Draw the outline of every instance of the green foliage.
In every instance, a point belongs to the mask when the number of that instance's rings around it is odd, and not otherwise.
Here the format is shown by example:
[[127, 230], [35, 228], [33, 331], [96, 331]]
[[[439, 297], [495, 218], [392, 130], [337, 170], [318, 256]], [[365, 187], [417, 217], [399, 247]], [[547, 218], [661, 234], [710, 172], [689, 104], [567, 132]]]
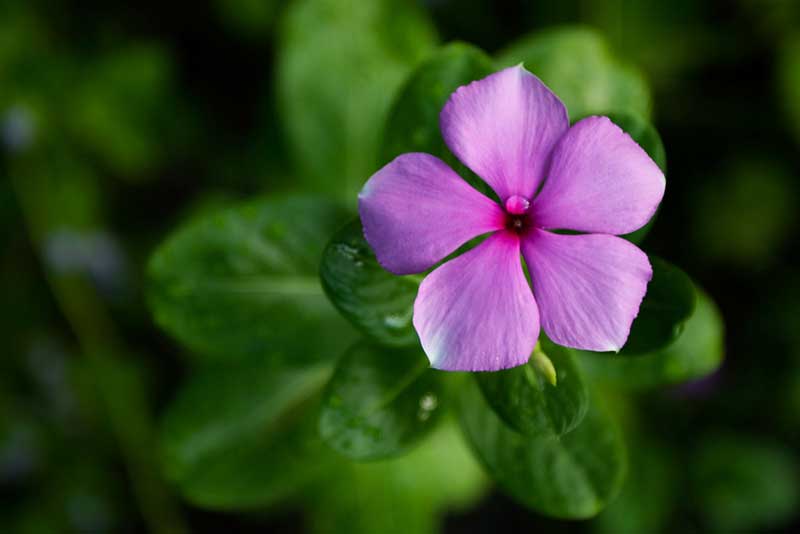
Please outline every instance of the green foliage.
[[346, 220], [347, 212], [331, 202], [308, 198], [279, 197], [251, 202], [241, 206], [197, 218], [181, 226], [154, 252], [148, 267], [150, 281], [149, 301], [156, 323], [196, 352], [213, 359], [235, 359], [251, 355], [278, 358], [299, 363], [337, 357], [356, 338], [325, 297], [318, 279], [318, 265], [328, 232]]
[[361, 186], [378, 167], [379, 133], [395, 93], [405, 77], [424, 55], [432, 49], [436, 35], [427, 17], [411, 3], [400, 0], [378, 0], [367, 2], [355, 0], [299, 0], [289, 6], [281, 27], [277, 73], [277, 93], [291, 152], [304, 185], [352, 202]]
[[694, 491], [698, 501], [698, 510], [704, 518], [707, 526], [711, 531], [722, 532], [740, 531], [761, 532], [780, 526], [793, 516], [800, 502], [800, 481], [797, 462], [790, 449], [777, 443], [740, 436], [723, 434], [710, 436], [703, 440], [692, 461], [691, 467], [694, 478]]
[[443, 391], [440, 373], [430, 369], [428, 360], [419, 348], [400, 350], [383, 348], [365, 343], [360, 343], [352, 348], [340, 361], [325, 392], [319, 424], [320, 436], [335, 450], [355, 460], [373, 460], [402, 454], [430, 431], [437, 420]]
[[308, 366], [302, 368], [278, 366], [256, 357], [238, 363], [212, 366], [193, 376], [181, 389], [165, 413], [162, 426], [161, 447], [165, 473], [186, 499], [200, 506], [219, 509], [246, 509], [273, 505], [293, 495], [320, 474], [332, 460], [316, 434], [315, 421], [315, 398], [330, 374], [330, 367], [326, 365]]
[[66, 125], [71, 135], [76, 141], [101, 158], [108, 167], [121, 174], [128, 175], [145, 172], [170, 157], [177, 137], [186, 133], [188, 117], [175, 94], [175, 83], [171, 59], [165, 50], [155, 45], [142, 44], [121, 49], [99, 58], [82, 72], [72, 95], [73, 99], [66, 108]]
[[786, 124], [792, 131], [796, 140], [800, 143], [800, 32], [795, 32], [785, 39], [781, 46], [778, 58], [778, 90], [782, 100], [783, 108], [786, 112]]
[[761, 269], [775, 262], [780, 249], [792, 245], [792, 230], [798, 219], [798, 195], [800, 191], [794, 174], [770, 158], [745, 157], [738, 158], [716, 175], [706, 180], [703, 186], [698, 187], [690, 205], [693, 231], [691, 235], [693, 249], [699, 257], [727, 266], [736, 265], [746, 269]]
[[598, 33], [588, 28], [576, 27], [562, 27], [534, 33], [512, 44], [498, 56], [498, 66], [505, 67], [522, 62], [527, 69], [536, 75], [558, 95], [567, 107], [571, 121], [594, 113], [603, 115], [613, 112], [632, 112], [647, 118], [650, 113], [651, 102], [649, 89], [644, 79], [637, 70], [620, 62], [612, 55], [604, 38]]
[[254, 39], [263, 39], [269, 36], [281, 9], [288, 0], [215, 0], [214, 6], [224, 24], [234, 32], [242, 33], [247, 37]]
[[418, 345], [417, 335], [411, 322], [414, 301], [417, 293], [419, 282], [417, 278], [396, 276], [383, 269], [378, 263], [374, 253], [364, 239], [360, 221], [356, 220], [336, 233], [326, 248], [321, 262], [320, 275], [326, 294], [341, 313], [375, 341], [392, 346]]
[[698, 288], [695, 311], [685, 324], [679, 337], [666, 347], [649, 353], [628, 358], [613, 356], [608, 357], [582, 351], [577, 351], [582, 368], [593, 380], [627, 389], [645, 389], [697, 379], [711, 373], [721, 364], [724, 353], [723, 345], [724, 335], [723, 323], [719, 311], [713, 301]]
[[389, 161], [401, 154], [411, 152], [425, 152], [439, 156], [455, 167], [458, 163], [446, 147], [439, 128], [439, 114], [453, 92], [461, 86], [485, 77], [494, 72], [491, 58], [481, 50], [468, 44], [456, 42], [443, 46], [432, 54], [414, 70], [401, 89], [391, 109], [386, 123], [381, 154], [381, 161]]
[[401, 89], [391, 109], [383, 134], [380, 163], [385, 164], [401, 154], [413, 152], [423, 152], [437, 156], [475, 187], [490, 196], [494, 195], [490, 188], [455, 157], [445, 145], [440, 129], [439, 117], [442, 109], [452, 93], [459, 87], [487, 76], [495, 71], [491, 59], [481, 50], [465, 43], [452, 43], [440, 48], [419, 65]]
[[494, 372], [477, 373], [475, 376], [487, 402], [503, 422], [514, 430], [527, 436], [536, 437], [562, 436], [576, 427], [582, 420], [588, 410], [588, 394], [579, 369], [569, 350], [545, 340], [540, 344], [543, 351], [552, 363], [556, 371], [557, 381], [556, 385], [551, 384], [542, 373], [536, 370], [532, 359], [524, 365], [510, 369]]
[[508, 427], [487, 404], [477, 385], [470, 383], [462, 391], [459, 408], [460, 419], [467, 438], [492, 477], [503, 490], [522, 504], [544, 514], [561, 518], [586, 518], [596, 515], [616, 494], [622, 482], [626, 464], [625, 453], [620, 434], [614, 423], [595, 406], [591, 406], [583, 421], [572, 431], [561, 437], [532, 437], [521, 434]]
[[340, 462], [336, 471], [320, 485], [318, 492], [312, 494], [311, 531], [320, 534], [434, 534], [440, 531], [441, 519], [446, 511], [463, 509], [471, 505], [485, 493], [487, 480], [465, 443], [456, 425], [446, 419], [428, 438], [408, 454], [396, 459], [365, 463]]
[[597, 518], [595, 530], [601, 534], [633, 534], [667, 532], [666, 528], [669, 523], [676, 495], [678, 474], [676, 463], [670, 450], [656, 440], [633, 437], [633, 444], [629, 446], [630, 462], [626, 479], [620, 493]]
[[634, 320], [628, 340], [619, 355], [645, 354], [667, 346], [679, 337], [685, 323], [695, 310], [696, 294], [692, 280], [682, 271], [673, 265], [657, 257], [650, 258], [653, 269], [653, 279], [649, 282], [645, 297], [640, 307], [638, 316]]

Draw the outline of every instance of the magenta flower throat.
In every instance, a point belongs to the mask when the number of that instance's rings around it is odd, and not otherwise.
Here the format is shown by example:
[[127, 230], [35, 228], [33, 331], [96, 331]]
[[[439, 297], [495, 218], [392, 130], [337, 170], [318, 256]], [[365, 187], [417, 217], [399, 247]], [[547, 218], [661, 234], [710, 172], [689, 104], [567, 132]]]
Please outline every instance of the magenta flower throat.
[[[625, 343], [653, 273], [648, 258], [639, 248], [618, 236], [641, 228], [653, 215], [664, 194], [665, 180], [662, 172], [641, 147], [606, 117], [591, 116], [570, 126], [565, 106], [537, 77], [517, 65], [455, 90], [441, 112], [440, 125], [444, 140], [451, 151], [497, 193], [502, 206], [474, 189], [439, 158], [423, 153], [402, 154], [371, 177], [359, 195], [359, 210], [366, 238], [384, 269], [399, 275], [425, 272], [472, 238], [490, 234], [480, 245], [434, 269], [422, 282], [414, 305], [413, 323], [432, 366], [443, 370], [498, 370], [526, 363], [539, 337], [540, 325], [551, 340], [567, 347], [597, 351], [618, 351]], [[523, 270], [522, 257], [528, 267], [532, 288]], [[566, 235], [555, 230], [579, 231]]]

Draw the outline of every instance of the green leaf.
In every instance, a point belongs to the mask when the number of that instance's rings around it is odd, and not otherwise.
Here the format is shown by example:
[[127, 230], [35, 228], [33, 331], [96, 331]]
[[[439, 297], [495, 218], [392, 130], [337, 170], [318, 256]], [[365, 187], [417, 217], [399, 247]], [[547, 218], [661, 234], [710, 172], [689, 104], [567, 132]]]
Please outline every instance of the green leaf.
[[199, 506], [218, 509], [246, 509], [269, 506], [290, 497], [324, 471], [332, 459], [316, 434], [314, 400], [330, 374], [330, 365], [321, 365], [296, 368], [277, 367], [258, 357], [235, 364], [218, 364], [202, 371], [182, 387], [164, 415], [161, 436], [162, 459], [167, 478], [174, 483], [185, 498]]
[[290, 197], [260, 200], [192, 220], [177, 230], [156, 250], [149, 264], [149, 303], [157, 324], [195, 351], [216, 359], [232, 359], [256, 355], [263, 357], [291, 358], [300, 363], [339, 356], [355, 339], [355, 334], [326, 299], [318, 280], [318, 264], [328, 233], [348, 216], [346, 212], [330, 202], [315, 199]]
[[800, 142], [800, 32], [795, 31], [787, 37], [780, 46], [777, 65], [778, 83], [782, 106], [786, 113], [781, 115], [785, 117], [784, 124], [792, 130], [796, 140]]
[[480, 49], [465, 43], [456, 42], [445, 45], [432, 54], [414, 70], [399, 92], [387, 119], [381, 154], [382, 161], [389, 161], [401, 154], [409, 152], [425, 152], [449, 159], [448, 163], [455, 165], [458, 161], [449, 152], [444, 142], [439, 125], [440, 112], [451, 95], [459, 87], [487, 76], [495, 70], [490, 57]]
[[307, 187], [355, 202], [357, 191], [380, 164], [377, 160], [381, 130], [394, 94], [413, 67], [433, 48], [435, 37], [433, 26], [424, 13], [411, 2], [400, 0], [377, 0], [366, 2], [351, 0], [299, 0], [289, 5], [281, 27], [277, 71], [277, 97], [293, 158]]
[[417, 335], [411, 322], [414, 302], [419, 284], [418, 279], [393, 275], [382, 268], [378, 263], [374, 253], [363, 237], [363, 231], [359, 220], [355, 220], [335, 234], [323, 253], [320, 272], [323, 287], [328, 297], [344, 316], [375, 341], [392, 346], [418, 345]]
[[633, 534], [665, 532], [672, 516], [679, 479], [680, 468], [675, 460], [673, 451], [651, 438], [637, 437], [632, 445], [629, 441], [630, 461], [627, 478], [618, 497], [596, 518], [595, 531], [604, 534]]
[[96, 59], [82, 72], [78, 71], [68, 106], [63, 110], [71, 137], [101, 158], [103, 162], [115, 172], [127, 175], [141, 175], [150, 171], [175, 154], [184, 140], [189, 139], [193, 131], [190, 126], [194, 117], [186, 108], [179, 96], [173, 64], [167, 50], [155, 44], [138, 44], [125, 47]]
[[487, 76], [495, 70], [490, 57], [481, 50], [468, 44], [456, 42], [443, 46], [416, 68], [400, 91], [397, 99], [392, 107], [385, 127], [381, 152], [381, 163], [385, 164], [401, 154], [413, 152], [425, 152], [441, 158], [459, 174], [480, 190], [488, 193], [488, 187], [453, 155], [445, 145], [440, 129], [439, 116], [441, 111], [451, 94], [459, 87]]
[[666, 347], [640, 356], [629, 358], [600, 356], [596, 353], [577, 351], [581, 367], [592, 380], [626, 389], [643, 389], [678, 383], [702, 377], [714, 371], [721, 364], [723, 356], [724, 327], [720, 313], [713, 301], [698, 288], [697, 293], [697, 300], [694, 313], [685, 324], [679, 337]]
[[582, 379], [580, 370], [569, 350], [546, 340], [541, 345], [543, 351], [552, 363], [556, 371], [557, 381], [556, 385], [552, 385], [543, 374], [536, 370], [532, 359], [524, 365], [510, 369], [494, 372], [475, 373], [475, 376], [487, 402], [504, 422], [516, 431], [531, 437], [560, 436], [575, 428], [582, 420], [588, 410], [588, 394]]
[[536, 75], [558, 95], [566, 106], [571, 120], [593, 114], [607, 114], [613, 111], [627, 111], [636, 113], [644, 117], [649, 117], [651, 102], [649, 89], [642, 75], [636, 70], [618, 61], [612, 54], [605, 39], [596, 31], [582, 27], [563, 27], [536, 32], [519, 40], [498, 56], [498, 64], [504, 68], [523, 62], [526, 68]]
[[[614, 111], [608, 114], [609, 119], [632, 137], [647, 153], [659, 167], [665, 175], [667, 171], [666, 152], [662, 141], [656, 129], [646, 120], [634, 113]], [[655, 221], [657, 213], [641, 228], [629, 234], [621, 236], [636, 244], [641, 242], [647, 234]]]
[[321, 485], [318, 492], [312, 495], [310, 505], [311, 531], [322, 534], [435, 534], [440, 532], [442, 519], [445, 512], [465, 509], [472, 505], [485, 493], [488, 481], [470, 451], [453, 421], [446, 419], [416, 448], [408, 454], [396, 459], [365, 463], [338, 462], [337, 469]]
[[430, 367], [427, 359], [419, 348], [400, 350], [383, 348], [365, 343], [361, 343], [352, 348], [339, 363], [325, 393], [319, 424], [320, 433], [325, 442], [340, 453], [357, 460], [371, 460], [398, 455], [404, 452], [430, 431], [438, 417], [443, 390], [439, 376]]
[[650, 258], [653, 269], [653, 277], [648, 285], [645, 297], [640, 307], [639, 314], [634, 320], [628, 340], [619, 355], [629, 355], [645, 354], [669, 345], [679, 337], [686, 322], [694, 312], [697, 298], [693, 283], [685, 273], [673, 265], [657, 257]]
[[562, 518], [588, 518], [598, 513], [616, 494], [622, 482], [626, 461], [622, 440], [616, 425], [594, 406], [590, 408], [583, 420], [574, 430], [561, 437], [530, 437], [516, 432], [505, 424], [486, 403], [477, 385], [469, 382], [462, 391], [459, 408], [462, 426], [469, 441], [492, 477], [504, 491], [524, 505], [546, 515]]
[[721, 434], [705, 438], [691, 460], [691, 464], [697, 508], [705, 520], [709, 531], [720, 532], [757, 532], [772, 531], [788, 523], [796, 514], [797, 507], [800, 503], [800, 482], [797, 458], [791, 449], [779, 443], [773, 443], [762, 436], [756, 438], [731, 434]]

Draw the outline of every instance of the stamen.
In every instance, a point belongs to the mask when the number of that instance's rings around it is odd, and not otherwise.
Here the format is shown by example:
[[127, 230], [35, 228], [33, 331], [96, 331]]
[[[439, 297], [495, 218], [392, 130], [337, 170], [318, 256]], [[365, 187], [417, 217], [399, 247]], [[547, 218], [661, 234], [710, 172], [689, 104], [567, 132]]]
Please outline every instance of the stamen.
[[517, 195], [513, 195], [507, 199], [505, 203], [505, 207], [506, 211], [510, 214], [517, 215], [521, 215], [527, 212], [530, 206], [529, 200], [521, 196]]

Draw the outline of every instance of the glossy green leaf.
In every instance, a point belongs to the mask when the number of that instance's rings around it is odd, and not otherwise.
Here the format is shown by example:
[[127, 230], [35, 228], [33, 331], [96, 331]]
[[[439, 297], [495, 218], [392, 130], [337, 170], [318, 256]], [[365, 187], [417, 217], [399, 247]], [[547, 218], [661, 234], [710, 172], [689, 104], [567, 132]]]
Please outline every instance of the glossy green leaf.
[[488, 481], [453, 421], [446, 419], [419, 446], [406, 455], [395, 459], [365, 463], [339, 462], [336, 469], [320, 486], [319, 491], [312, 495], [310, 530], [320, 534], [435, 534], [441, 531], [441, 523], [445, 512], [461, 510], [473, 505], [486, 491]]
[[260, 358], [252, 358], [235, 364], [218, 364], [200, 372], [184, 385], [166, 411], [162, 424], [161, 445], [163, 464], [167, 478], [175, 484], [183, 496], [193, 503], [204, 507], [220, 509], [244, 509], [269, 506], [291, 496], [319, 475], [332, 460], [316, 433], [314, 396], [318, 395], [330, 373], [330, 365], [299, 368], [276, 367]]
[[630, 358], [614, 356], [609, 357], [582, 351], [576, 351], [582, 368], [590, 379], [618, 387], [633, 389], [649, 388], [678, 383], [702, 377], [714, 371], [721, 364], [724, 353], [724, 327], [721, 315], [713, 301], [704, 293], [698, 289], [695, 311], [683, 327], [683, 331], [677, 339], [664, 348], [642, 355]]
[[371, 338], [383, 344], [394, 346], [418, 345], [417, 335], [411, 322], [414, 302], [419, 283], [417, 278], [398, 276], [388, 272], [379, 265], [374, 253], [364, 238], [360, 221], [355, 220], [335, 234], [323, 253], [320, 271], [322, 286], [329, 298], [342, 314]]
[[414, 152], [423, 152], [435, 155], [447, 163], [474, 186], [488, 194], [490, 189], [453, 155], [445, 145], [440, 129], [439, 117], [441, 111], [451, 94], [459, 87], [489, 75], [495, 70], [491, 58], [481, 50], [468, 44], [456, 42], [443, 46], [418, 66], [401, 89], [397, 99], [392, 107], [385, 127], [381, 152], [381, 164], [387, 163], [400, 154]]
[[442, 396], [441, 375], [430, 369], [428, 360], [419, 348], [396, 350], [362, 342], [351, 349], [339, 363], [325, 392], [319, 424], [320, 435], [336, 451], [356, 460], [370, 460], [389, 457], [403, 453], [429, 431], [437, 420]]
[[622, 440], [616, 425], [595, 406], [591, 407], [581, 423], [572, 431], [561, 437], [530, 437], [516, 432], [506, 425], [487, 404], [477, 385], [471, 382], [466, 384], [461, 394], [459, 409], [462, 426], [468, 439], [490, 475], [504, 491], [524, 505], [546, 515], [562, 518], [586, 518], [597, 514], [616, 494], [623, 479], [626, 462]]
[[433, 47], [435, 40], [433, 26], [422, 11], [411, 2], [400, 0], [377, 0], [366, 2], [355, 0], [299, 0], [289, 5], [281, 26], [277, 72], [277, 91], [279, 105], [293, 158], [305, 185], [315, 191], [335, 195], [354, 203], [359, 188], [379, 166], [378, 153], [382, 126], [397, 89], [411, 70]]
[[613, 111], [624, 111], [633, 112], [645, 117], [649, 117], [651, 102], [649, 89], [641, 74], [635, 69], [618, 61], [612, 54], [605, 39], [596, 31], [583, 27], [561, 27], [533, 33], [513, 44], [498, 56], [498, 64], [503, 68], [522, 62], [529, 71], [536, 75], [558, 95], [566, 106], [571, 120], [593, 114], [607, 114]]
[[798, 474], [798, 460], [792, 449], [759, 436], [754, 438], [732, 434], [720, 434], [704, 439], [692, 459], [691, 465], [697, 509], [705, 520], [709, 532], [759, 532], [772, 531], [786, 524], [795, 516], [800, 500], [800, 478]]
[[556, 371], [557, 382], [554, 386], [535, 368], [532, 360], [522, 366], [495, 372], [476, 373], [475, 376], [486, 400], [504, 422], [513, 429], [523, 434], [534, 437], [549, 436], [560, 436], [575, 428], [582, 420], [588, 408], [588, 394], [581, 376], [581, 372], [569, 350], [544, 340], [541, 345], [543, 351], [552, 363]]
[[629, 338], [619, 354], [626, 355], [646, 354], [668, 345], [679, 337], [686, 322], [694, 312], [697, 298], [693, 283], [685, 273], [673, 265], [657, 257], [650, 257], [654, 276], [648, 285], [645, 297], [641, 304], [638, 315], [633, 322]]
[[356, 339], [355, 333], [330, 304], [324, 294], [318, 278], [318, 264], [329, 232], [344, 221], [348, 214], [336, 205], [322, 200], [290, 197], [261, 200], [194, 219], [178, 229], [156, 250], [149, 264], [149, 303], [157, 324], [195, 351], [219, 360], [254, 356], [288, 358], [299, 363], [338, 356]]

